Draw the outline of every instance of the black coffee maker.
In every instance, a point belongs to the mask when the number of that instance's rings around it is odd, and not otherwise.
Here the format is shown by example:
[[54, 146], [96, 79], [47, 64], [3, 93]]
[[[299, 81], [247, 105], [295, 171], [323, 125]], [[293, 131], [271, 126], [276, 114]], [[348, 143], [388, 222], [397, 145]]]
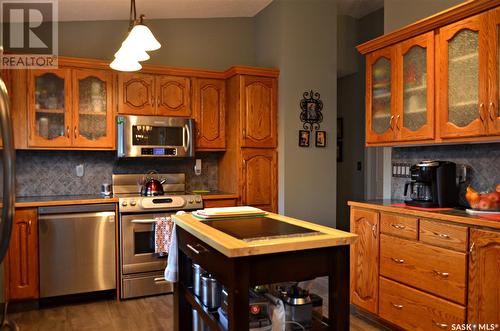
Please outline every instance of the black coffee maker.
[[405, 204], [411, 206], [427, 208], [444, 207], [454, 207], [458, 205], [458, 190], [456, 178], [456, 163], [445, 161], [423, 161], [414, 165], [410, 169], [411, 180], [405, 184], [404, 195], [410, 197], [410, 200], [405, 200]]

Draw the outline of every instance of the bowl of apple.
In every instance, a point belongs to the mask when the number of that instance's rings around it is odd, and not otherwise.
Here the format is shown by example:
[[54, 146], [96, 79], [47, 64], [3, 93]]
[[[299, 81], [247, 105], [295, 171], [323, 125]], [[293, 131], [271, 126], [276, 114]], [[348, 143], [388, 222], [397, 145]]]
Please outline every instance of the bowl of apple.
[[496, 185], [496, 186], [494, 191], [488, 192], [484, 192], [480, 193], [475, 190], [470, 186], [467, 188], [466, 192], [465, 197], [471, 208], [476, 211], [500, 212], [500, 184]]

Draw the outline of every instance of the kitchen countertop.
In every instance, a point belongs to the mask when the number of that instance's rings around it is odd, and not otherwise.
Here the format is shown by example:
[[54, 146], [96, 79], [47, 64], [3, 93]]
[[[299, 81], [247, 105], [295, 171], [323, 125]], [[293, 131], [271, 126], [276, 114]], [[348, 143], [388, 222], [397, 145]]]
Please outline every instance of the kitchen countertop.
[[16, 197], [15, 207], [18, 208], [36, 207], [47, 206], [73, 205], [78, 204], [90, 204], [113, 203], [118, 203], [118, 197], [104, 197], [101, 195], [65, 195], [63, 196], [46, 196], [24, 197]]
[[374, 209], [381, 211], [391, 212], [410, 215], [419, 217], [428, 218], [474, 226], [494, 228], [495, 229], [500, 229], [500, 221], [497, 221], [467, 214], [465, 210], [459, 209], [436, 211], [428, 210], [430, 211], [403, 207], [390, 206], [394, 204], [403, 203], [403, 201], [393, 200], [370, 200], [366, 201], [349, 201], [347, 205], [354, 207], [358, 207], [370, 209]]
[[194, 236], [212, 247], [228, 257], [239, 257], [292, 251], [310, 249], [345, 245], [349, 245], [353, 243], [357, 240], [357, 235], [312, 223], [276, 214], [269, 213], [268, 217], [316, 231], [322, 232], [322, 234], [301, 237], [273, 238], [258, 240], [248, 242], [236, 238], [205, 224], [189, 213], [182, 215], [172, 215], [176, 224]]

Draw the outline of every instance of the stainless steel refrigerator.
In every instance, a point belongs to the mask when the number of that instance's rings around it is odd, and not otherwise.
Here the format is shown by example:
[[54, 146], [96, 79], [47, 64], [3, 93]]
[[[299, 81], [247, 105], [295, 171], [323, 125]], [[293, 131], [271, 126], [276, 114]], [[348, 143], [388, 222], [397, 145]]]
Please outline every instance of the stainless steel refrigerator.
[[[10, 111], [8, 93], [5, 84], [0, 77], [0, 136], [2, 140], [0, 150], [0, 167], [1, 165], [0, 185], [0, 263], [2, 263], [5, 257], [9, 244], [11, 235], [15, 206], [15, 153], [13, 139], [12, 121]], [[17, 330], [17, 326], [7, 321], [6, 314], [8, 304], [4, 303], [4, 312], [1, 322], [0, 329], [7, 329]], [[1, 268], [2, 281], [0, 283], [2, 298], [1, 302], [5, 302], [3, 294], [3, 268]]]

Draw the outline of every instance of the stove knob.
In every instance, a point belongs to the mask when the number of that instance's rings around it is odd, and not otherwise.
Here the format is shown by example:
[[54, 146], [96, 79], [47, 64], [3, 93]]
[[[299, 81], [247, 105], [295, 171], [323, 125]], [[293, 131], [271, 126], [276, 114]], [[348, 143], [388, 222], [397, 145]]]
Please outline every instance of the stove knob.
[[126, 207], [128, 205], [127, 201], [123, 201], [122, 204], [122, 206]]
[[130, 206], [136, 206], [136, 201], [135, 200], [131, 200], [130, 202]]
[[195, 203], [194, 202], [194, 201], [191, 197], [191, 200], [190, 198], [188, 202], [191, 204]]
[[196, 203], [201, 203], [202, 201], [201, 197], [196, 197], [195, 199]]

